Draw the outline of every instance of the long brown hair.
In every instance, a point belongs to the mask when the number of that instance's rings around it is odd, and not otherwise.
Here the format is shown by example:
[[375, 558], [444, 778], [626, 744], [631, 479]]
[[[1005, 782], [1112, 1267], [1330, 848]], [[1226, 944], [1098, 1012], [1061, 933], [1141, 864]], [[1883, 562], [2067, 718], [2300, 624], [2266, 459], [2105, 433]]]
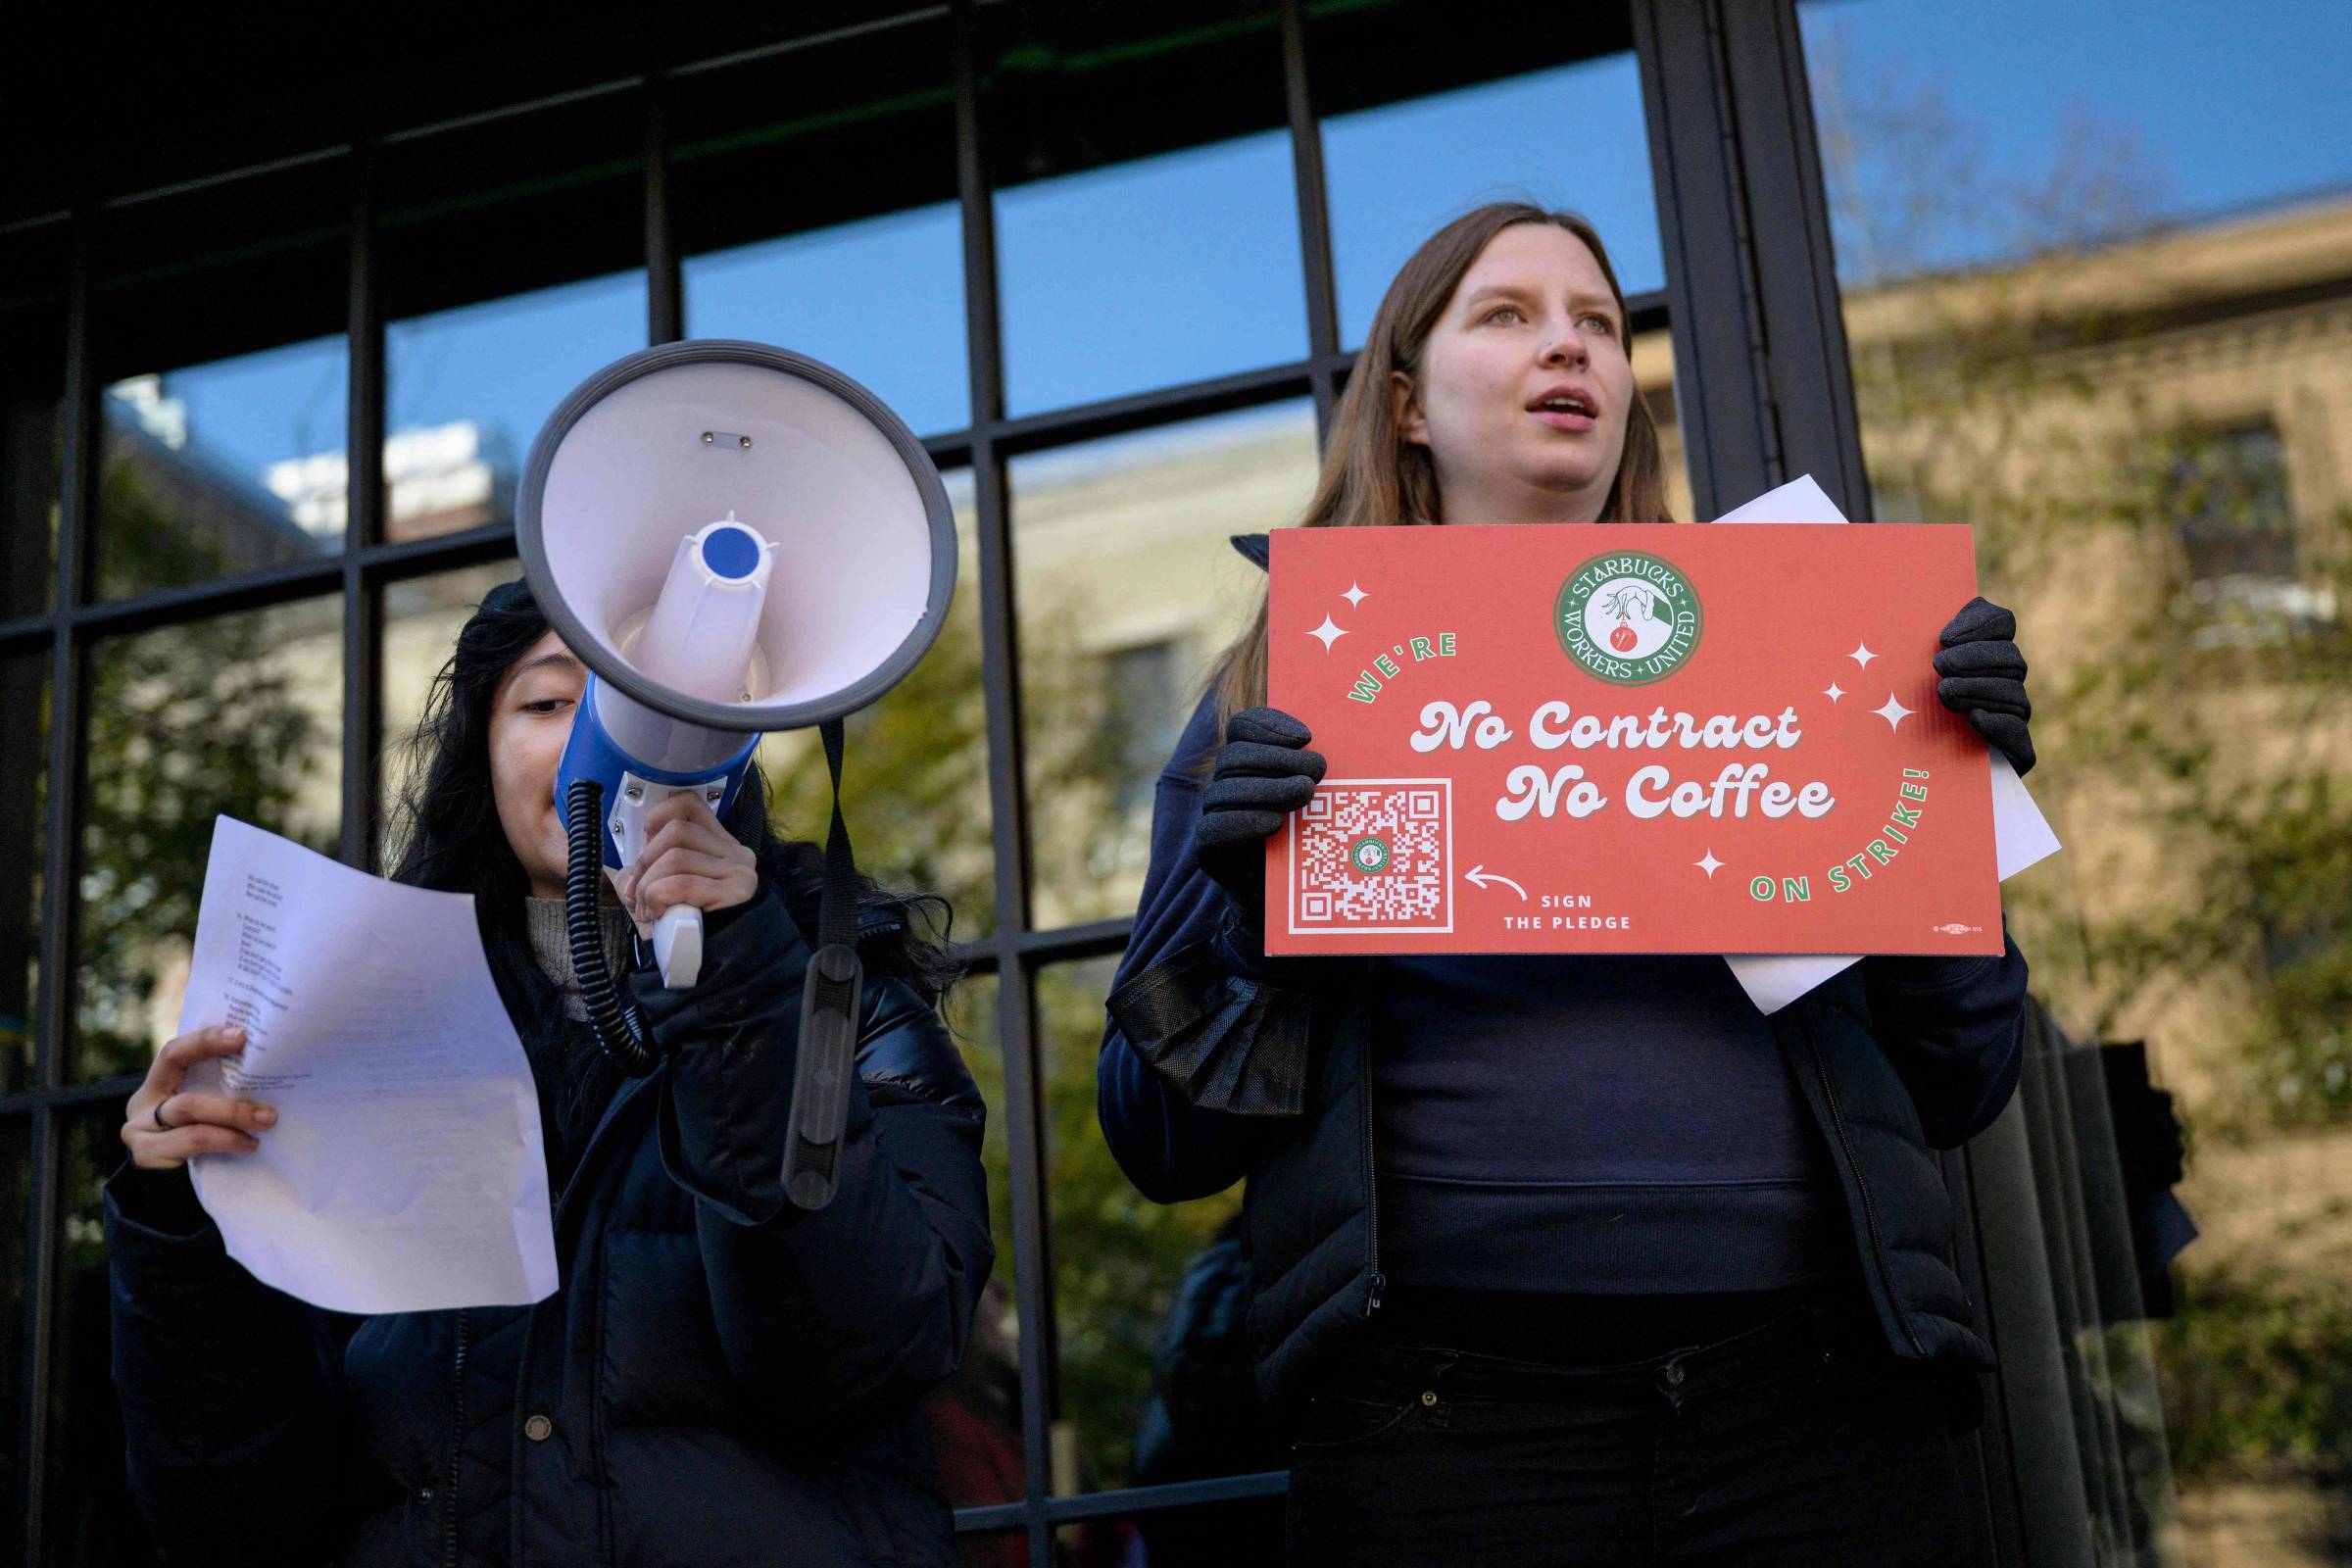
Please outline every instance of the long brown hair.
[[[1586, 219], [1517, 201], [1484, 205], [1451, 221], [1424, 242], [1404, 264], [1385, 293], [1334, 416], [1315, 490], [1299, 526], [1435, 525], [1445, 520], [1434, 464], [1429, 449], [1403, 440], [1391, 394], [1391, 371], [1402, 371], [1419, 384], [1427, 340], [1463, 276], [1497, 233], [1516, 224], [1548, 223], [1575, 235], [1592, 253], [1615, 298], [1622, 322], [1627, 315], [1623, 292], [1599, 236]], [[1667, 522], [1659, 436], [1645, 401], [1637, 393], [1632, 402], [1618, 469], [1598, 519], [1603, 522]], [[1267, 602], [1263, 592], [1251, 623], [1215, 662], [1208, 684], [1218, 696], [1220, 736], [1234, 712], [1265, 703]]]

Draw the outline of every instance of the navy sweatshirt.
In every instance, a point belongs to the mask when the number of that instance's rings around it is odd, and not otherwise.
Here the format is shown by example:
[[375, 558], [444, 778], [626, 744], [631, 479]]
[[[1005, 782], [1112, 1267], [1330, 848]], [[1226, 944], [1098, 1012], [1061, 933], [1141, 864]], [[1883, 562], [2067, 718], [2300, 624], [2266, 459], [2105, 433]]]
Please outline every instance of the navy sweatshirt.
[[[1664, 1295], [1771, 1290], [1830, 1279], [1846, 1265], [1845, 1223], [1828, 1153], [1764, 1020], [1716, 956], [1386, 957], [1369, 964], [1380, 1242], [1389, 1273], [1406, 1284], [1466, 1290]], [[1208, 939], [1236, 972], [1304, 992], [1330, 976], [1332, 959], [1264, 957], [1222, 890], [1196, 867], [1190, 841], [1209, 757], [1218, 741], [1213, 698], [1200, 704], [1157, 785], [1151, 863], [1133, 936], [1114, 986], [1187, 945]], [[1116, 1159], [1146, 1195], [1165, 1202], [1220, 1191], [1247, 1173], [1260, 1140], [1282, 1136], [1281, 1120], [1237, 1117], [1192, 1107], [1127, 1043], [1112, 1024], [1099, 1062], [1099, 1115]], [[1868, 959], [1874, 1009], [1906, 1032], [1935, 1040], [1953, 1088], [2012, 1082], [2025, 963], [2012, 943], [2001, 957]], [[1922, 1104], [1922, 1123], [1940, 1127], [1972, 1115], [1976, 1105]], [[1913, 1096], [1943, 1094], [1942, 1083], [1917, 1082]]]
[[1783, 1289], [1835, 1277], [1849, 1250], [1831, 1160], [1765, 1020], [1717, 956], [1394, 957], [1372, 966], [1375, 1143], [1384, 1254], [1399, 1283], [1490, 1291], [1538, 1289], [1585, 1294], [1693, 1294]]

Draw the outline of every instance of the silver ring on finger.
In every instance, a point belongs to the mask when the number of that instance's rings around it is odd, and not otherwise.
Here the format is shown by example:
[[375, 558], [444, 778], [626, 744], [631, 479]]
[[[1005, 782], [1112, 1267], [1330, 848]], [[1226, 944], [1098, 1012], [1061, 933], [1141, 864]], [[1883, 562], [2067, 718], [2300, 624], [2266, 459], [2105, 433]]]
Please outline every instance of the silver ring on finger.
[[164, 1104], [168, 1102], [170, 1096], [158, 1101], [153, 1108], [152, 1118], [159, 1129], [167, 1131], [172, 1130], [172, 1125], [166, 1122], [162, 1115]]

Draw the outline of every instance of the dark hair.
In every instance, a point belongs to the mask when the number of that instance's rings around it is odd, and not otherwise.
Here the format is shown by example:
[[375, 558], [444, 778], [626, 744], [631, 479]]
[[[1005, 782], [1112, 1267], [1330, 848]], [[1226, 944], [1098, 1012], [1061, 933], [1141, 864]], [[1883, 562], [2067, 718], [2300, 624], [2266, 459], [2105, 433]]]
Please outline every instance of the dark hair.
[[[453, 654], [436, 677], [416, 732], [405, 742], [406, 778], [394, 816], [397, 857], [391, 878], [420, 887], [472, 894], [492, 977], [525, 1040], [560, 1018], [557, 992], [531, 954], [524, 917], [529, 881], [502, 827], [494, 799], [488, 745], [493, 696], [504, 673], [551, 628], [520, 579], [493, 588], [460, 631]], [[862, 936], [858, 947], [869, 976], [901, 977], [935, 1006], [958, 973], [945, 946], [953, 911], [937, 894], [887, 894], [861, 874], [858, 879]], [[757, 853], [760, 875], [777, 886], [796, 923], [813, 935], [823, 881], [823, 850], [815, 844], [775, 839], [768, 825], [765, 780], [755, 765], [721, 821], [730, 833]]]

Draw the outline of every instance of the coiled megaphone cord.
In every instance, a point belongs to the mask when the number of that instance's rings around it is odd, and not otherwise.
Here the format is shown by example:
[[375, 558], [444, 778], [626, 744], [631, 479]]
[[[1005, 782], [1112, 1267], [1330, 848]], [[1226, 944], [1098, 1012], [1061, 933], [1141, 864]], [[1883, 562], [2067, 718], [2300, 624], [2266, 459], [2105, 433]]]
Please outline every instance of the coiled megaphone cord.
[[582, 778], [571, 783], [565, 802], [568, 853], [565, 892], [567, 939], [575, 976], [599, 1045], [626, 1075], [639, 1078], [651, 1072], [658, 1058], [647, 1044], [643, 1020], [634, 1005], [619, 999], [605, 955], [598, 912], [603, 865], [602, 787], [594, 779]]

